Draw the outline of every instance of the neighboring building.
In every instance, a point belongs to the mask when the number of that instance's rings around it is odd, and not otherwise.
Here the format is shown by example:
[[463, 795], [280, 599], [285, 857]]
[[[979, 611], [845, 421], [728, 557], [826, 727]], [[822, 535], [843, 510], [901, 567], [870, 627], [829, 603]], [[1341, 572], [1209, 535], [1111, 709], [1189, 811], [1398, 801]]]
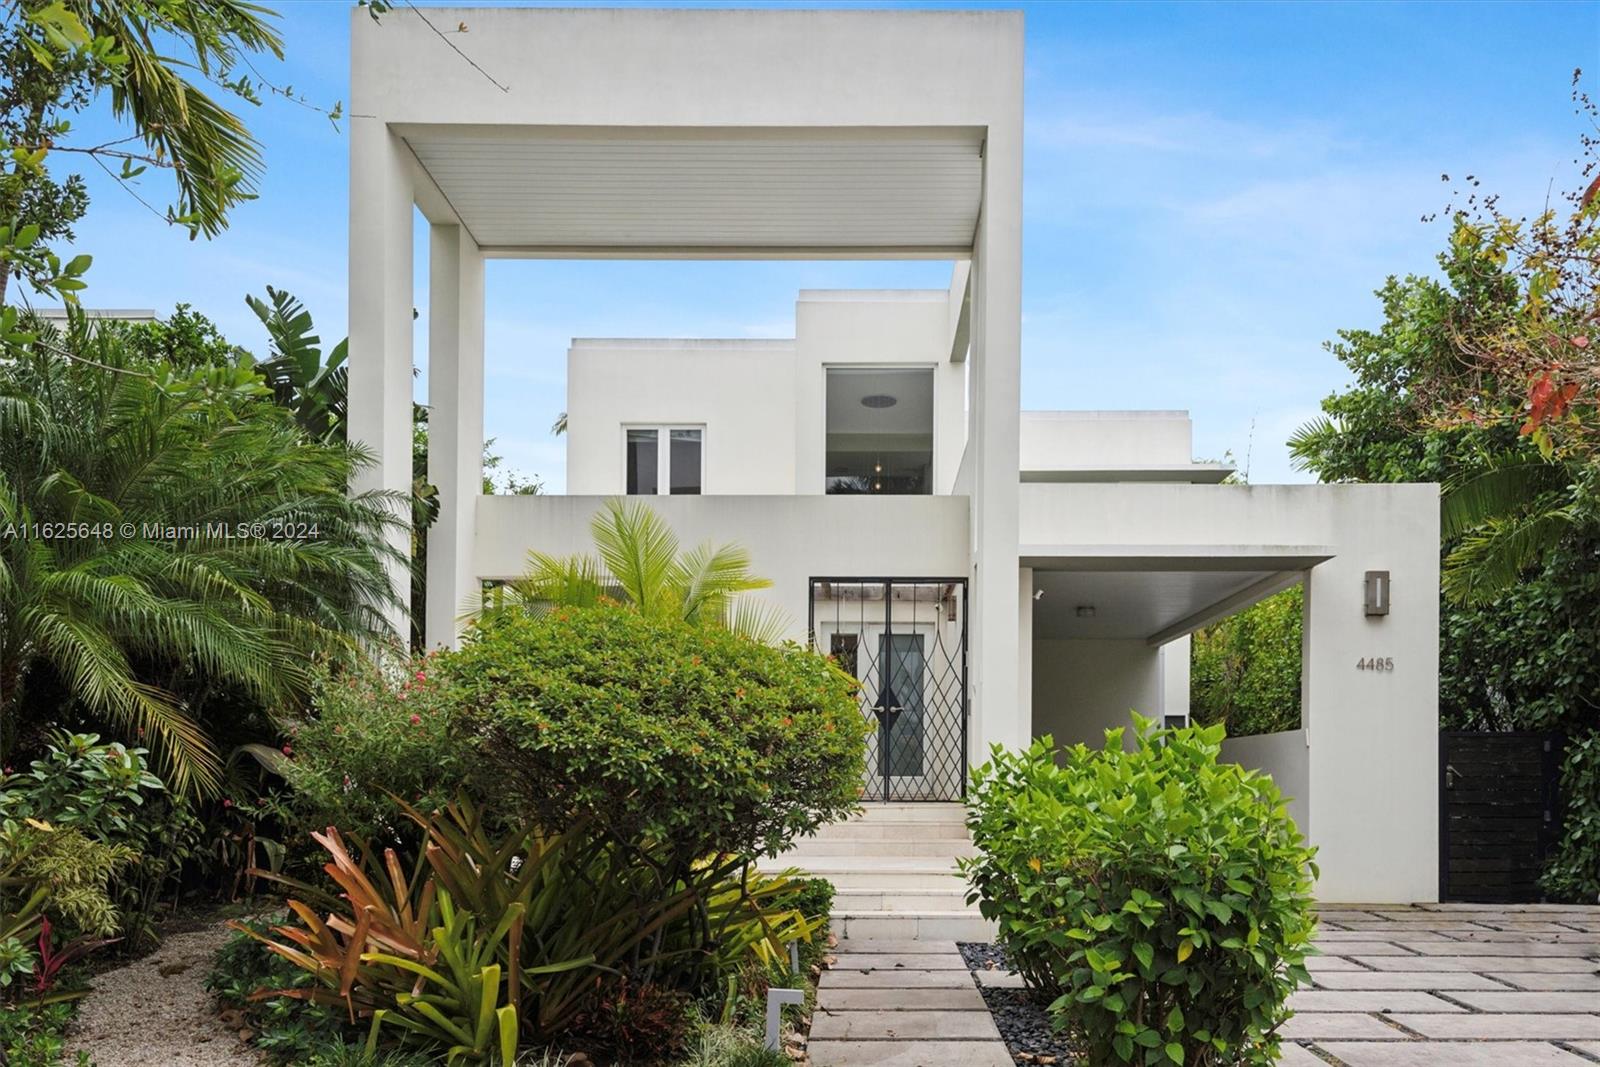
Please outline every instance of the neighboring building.
[[[966, 936], [974, 924], [947, 872], [965, 842], [954, 808], [908, 809], [897, 801], [955, 801], [992, 744], [1020, 746], [1039, 733], [1092, 742], [1133, 709], [1180, 718], [1187, 713], [1187, 635], [1297, 581], [1307, 585], [1302, 729], [1229, 743], [1233, 758], [1274, 773], [1319, 853], [1324, 899], [1423, 901], [1437, 897], [1438, 506], [1436, 486], [1222, 486], [1226, 467], [1192, 462], [1188, 417], [1174, 412], [1020, 413], [1022, 18], [1011, 12], [473, 10], [472, 60], [514, 78], [504, 91], [451, 53], [411, 10], [395, 9], [379, 23], [353, 15], [351, 202], [351, 427], [378, 457], [365, 484], [403, 491], [410, 483], [412, 216], [419, 207], [430, 226], [430, 480], [440, 487], [440, 518], [429, 539], [428, 640], [454, 643], [460, 606], [482, 580], [519, 575], [529, 550], [586, 551], [591, 517], [609, 494], [646, 493], [686, 543], [739, 541], [792, 621], [791, 635], [834, 654], [863, 680], [864, 710], [882, 723], [863, 773], [869, 820], [830, 830], [794, 854], [841, 885], [846, 928], [862, 935]], [[801, 293], [792, 341], [578, 340], [569, 355], [567, 496], [482, 496], [483, 260], [512, 257], [943, 258], [956, 263], [947, 291]]]
[[[138, 324], [159, 322], [158, 314], [153, 309], [109, 309], [82, 308], [81, 311], [85, 319], [115, 321]], [[46, 322], [55, 325], [63, 325], [67, 322], [68, 314], [65, 307], [45, 307], [34, 309], [34, 313]]]

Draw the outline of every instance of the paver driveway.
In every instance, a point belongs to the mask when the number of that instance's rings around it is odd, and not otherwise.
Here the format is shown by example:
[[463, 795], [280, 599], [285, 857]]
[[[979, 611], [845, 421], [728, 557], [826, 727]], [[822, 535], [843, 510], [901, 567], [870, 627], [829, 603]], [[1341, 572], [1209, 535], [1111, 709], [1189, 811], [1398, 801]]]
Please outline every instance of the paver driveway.
[[1442, 905], [1323, 905], [1318, 945], [1322, 953], [1309, 964], [1315, 987], [1297, 992], [1290, 1001], [1296, 1012], [1283, 1031], [1298, 1047], [1286, 1049], [1284, 1067], [1325, 1067], [1329, 1063], [1355, 1067], [1522, 1067], [1579, 1067], [1600, 1062], [1600, 907], [1545, 905]]
[[[1325, 905], [1320, 910], [1319, 955], [1309, 963], [1314, 985], [1293, 995], [1296, 1015], [1287, 1023], [1283, 1067], [1576, 1067], [1600, 1064], [1600, 907], [1437, 905]], [[811, 1061], [814, 1067], [1001, 1067], [1012, 1062], [974, 985], [1020, 985], [1020, 980], [1003, 972], [970, 972], [951, 942], [850, 941], [840, 943], [834, 968], [823, 974], [811, 1034]]]

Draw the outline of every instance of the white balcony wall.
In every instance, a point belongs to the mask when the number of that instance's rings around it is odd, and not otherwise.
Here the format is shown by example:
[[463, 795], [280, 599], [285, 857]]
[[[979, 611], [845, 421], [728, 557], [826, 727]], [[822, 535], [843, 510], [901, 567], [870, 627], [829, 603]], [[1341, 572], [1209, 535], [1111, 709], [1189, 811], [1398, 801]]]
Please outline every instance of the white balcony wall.
[[[787, 613], [789, 637], [805, 640], [810, 578], [871, 576], [962, 577], [970, 560], [968, 499], [948, 496], [822, 497], [729, 495], [722, 497], [667, 496], [652, 499], [652, 506], [674, 530], [685, 548], [704, 542], [735, 542], [750, 551], [752, 571], [774, 582], [771, 589], [752, 595]], [[590, 496], [485, 496], [478, 498], [476, 552], [480, 576], [492, 579], [514, 578], [525, 570], [527, 553], [533, 549], [556, 554], [592, 552], [591, 520], [605, 498]]]
[[1021, 470], [1052, 470], [1063, 466], [1121, 468], [1132, 466], [1182, 466], [1192, 463], [1191, 420], [1185, 411], [1024, 411], [1020, 425]]

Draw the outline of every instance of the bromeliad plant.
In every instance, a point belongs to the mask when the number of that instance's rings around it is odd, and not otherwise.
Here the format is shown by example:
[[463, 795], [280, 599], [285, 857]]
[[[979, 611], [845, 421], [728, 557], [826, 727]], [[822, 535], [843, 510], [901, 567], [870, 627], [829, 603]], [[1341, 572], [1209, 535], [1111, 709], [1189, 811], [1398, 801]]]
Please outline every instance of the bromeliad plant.
[[[781, 957], [789, 940], [810, 937], [816, 923], [775, 902], [791, 884], [787, 879], [757, 879], [729, 884], [721, 864], [705, 864], [699, 876], [645, 894], [640, 884], [659, 875], [581, 824], [556, 835], [529, 828], [496, 835], [486, 829], [476, 809], [464, 800], [431, 815], [400, 805], [425, 834], [421, 861], [408, 871], [391, 848], [380, 856], [359, 843], [353, 852], [336, 829], [314, 835], [331, 857], [324, 869], [339, 889], [335, 894], [283, 879], [303, 896], [288, 903], [300, 922], [264, 932], [241, 923], [234, 926], [317, 979], [314, 984], [260, 992], [259, 997], [290, 997], [339, 1008], [352, 1021], [366, 1021], [371, 1049], [387, 1038], [441, 1048], [451, 1062], [510, 1061], [521, 1036], [545, 1041], [563, 1032], [609, 987], [629, 975], [672, 986], [676, 974], [710, 954]], [[688, 928], [699, 925], [698, 904], [717, 938], [710, 948]]]
[[1222, 727], [1156, 730], [1153, 722], [1135, 715], [1134, 746], [1124, 752], [1122, 729], [1107, 730], [1104, 750], [1079, 745], [1059, 753], [1048, 736], [1017, 754], [996, 748], [992, 761], [974, 773], [967, 820], [981, 855], [963, 864], [983, 916], [996, 921], [1008, 958], [1031, 987], [1053, 997], [1049, 1010], [1056, 1027], [1076, 1030], [1087, 1046], [1090, 1063], [1193, 1066], [1275, 1063], [1288, 993], [1309, 979], [1304, 964], [1315, 931], [1310, 892], [1316, 867], [1270, 778], [1219, 762]]

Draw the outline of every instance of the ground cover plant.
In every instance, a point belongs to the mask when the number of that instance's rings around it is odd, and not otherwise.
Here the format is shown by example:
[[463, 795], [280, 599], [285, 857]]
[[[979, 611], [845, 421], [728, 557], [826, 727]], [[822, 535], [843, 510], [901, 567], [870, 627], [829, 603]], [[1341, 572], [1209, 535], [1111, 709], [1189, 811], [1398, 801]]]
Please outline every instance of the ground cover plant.
[[1131, 748], [1125, 751], [1123, 730], [1109, 730], [1103, 750], [1079, 745], [1058, 752], [1048, 737], [1021, 753], [996, 749], [990, 762], [973, 773], [968, 822], [980, 855], [964, 863], [974, 901], [997, 926], [1007, 960], [1049, 1004], [1054, 1025], [1073, 1031], [1095, 1064], [1172, 1064], [1178, 1067], [1275, 1062], [1288, 993], [1309, 979], [1304, 967], [1314, 928], [1310, 896], [1315, 864], [1270, 778], [1219, 762], [1221, 726], [1162, 730], [1136, 715]]

